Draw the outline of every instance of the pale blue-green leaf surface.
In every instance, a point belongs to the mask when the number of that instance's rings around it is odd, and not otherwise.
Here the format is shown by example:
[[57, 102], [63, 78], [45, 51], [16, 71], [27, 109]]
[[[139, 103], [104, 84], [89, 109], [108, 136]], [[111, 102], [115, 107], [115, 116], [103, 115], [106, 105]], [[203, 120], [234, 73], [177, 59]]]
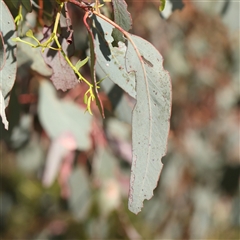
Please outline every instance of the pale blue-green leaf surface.
[[120, 42], [118, 47], [112, 47], [113, 38], [111, 36], [113, 28], [110, 24], [103, 21], [95, 16], [93, 27], [93, 33], [95, 30], [95, 43], [97, 59], [97, 64], [96, 71], [102, 76], [105, 74], [111, 80], [117, 84], [131, 96], [136, 98], [137, 102], [134, 108], [132, 118], [132, 145], [133, 149], [132, 166], [129, 201], [129, 208], [132, 212], [137, 213], [142, 209], [144, 199], [150, 199], [157, 184], [162, 167], [161, 159], [166, 153], [169, 128], [169, 122], [171, 110], [171, 87], [170, 76], [163, 68], [163, 59], [159, 52], [147, 41], [139, 37], [129, 34], [134, 45], [128, 40], [126, 44]]
[[89, 214], [90, 208], [91, 210], [92, 199], [93, 193], [92, 195], [91, 189], [90, 180], [87, 173], [85, 168], [80, 165], [79, 167], [75, 168], [69, 178], [70, 195], [69, 198], [69, 206], [70, 210], [75, 218], [80, 221], [82, 220], [82, 221], [86, 219]]
[[163, 59], [159, 52], [147, 41], [137, 36], [131, 35], [131, 37], [141, 56], [140, 59], [132, 44], [128, 43], [128, 47], [126, 57], [126, 63], [128, 71], [135, 72], [136, 80], [137, 103], [134, 108], [132, 118], [132, 144], [133, 150], [131, 174], [129, 200], [129, 209], [136, 214], [141, 211], [144, 199], [150, 199], [153, 195], [153, 191], [157, 185], [161, 170], [163, 165], [161, 159], [166, 153], [169, 128], [169, 122], [171, 111], [171, 83], [169, 73], [163, 69]]
[[16, 76], [17, 63], [15, 55], [16, 55], [16, 44], [10, 38], [16, 38], [15, 25], [14, 20], [8, 8], [2, 0], [0, 0], [0, 14], [1, 18], [0, 25], [1, 40], [0, 55], [1, 55], [0, 60], [0, 115], [4, 124], [6, 129], [8, 129], [8, 123], [5, 114], [5, 109], [8, 105], [10, 94], [9, 94], [14, 84]]
[[85, 113], [85, 109], [79, 106], [73, 102], [65, 100], [61, 100], [57, 98], [55, 90], [51, 83], [43, 79], [40, 83], [39, 99], [38, 110], [39, 118], [41, 123], [48, 135], [51, 139], [55, 139], [65, 133], [69, 133], [73, 135], [77, 143], [77, 148], [80, 150], [88, 150], [91, 146], [91, 141], [90, 134], [91, 130], [92, 118], [90, 114]]
[[[52, 74], [52, 69], [45, 63], [43, 58], [42, 56], [41, 49], [39, 48], [33, 48], [26, 44], [19, 42], [18, 45], [17, 57], [18, 61], [18, 66], [29, 64], [31, 69], [32, 70], [36, 72], [45, 77], [50, 77]], [[33, 44], [37, 44], [36, 43], [32, 38], [27, 38], [27, 41]], [[35, 37], [39, 39], [40, 39], [40, 34], [35, 34]]]
[[[113, 9], [114, 17], [114, 22], [117, 24], [126, 31], [128, 31], [131, 29], [132, 25], [132, 19], [130, 14], [127, 10], [127, 5], [125, 1], [123, 0], [112, 0]], [[113, 36], [115, 40], [120, 41], [124, 41], [123, 35], [119, 30], [115, 29], [113, 31]]]
[[127, 73], [125, 65], [125, 56], [127, 47], [124, 43], [120, 42], [119, 43], [118, 47], [113, 47], [112, 43], [114, 40], [111, 35], [114, 28], [113, 26], [99, 18], [94, 16], [93, 26], [92, 29], [94, 36], [95, 53], [97, 57], [96, 67], [96, 71], [97, 75], [101, 78], [109, 79], [118, 85], [131, 96], [136, 99], [135, 80], [134, 73]]

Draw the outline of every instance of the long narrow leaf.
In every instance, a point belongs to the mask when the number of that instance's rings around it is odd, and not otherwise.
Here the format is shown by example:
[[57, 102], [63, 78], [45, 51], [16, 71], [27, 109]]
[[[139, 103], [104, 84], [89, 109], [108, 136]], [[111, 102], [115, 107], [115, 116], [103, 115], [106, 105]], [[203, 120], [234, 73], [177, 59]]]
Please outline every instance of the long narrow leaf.
[[[99, 35], [106, 41], [100, 41], [99, 48], [102, 54], [105, 59], [104, 64], [98, 63], [107, 73], [108, 66], [112, 67], [116, 65], [124, 71], [116, 70], [113, 76], [118, 79], [119, 84], [124, 90], [128, 88], [124, 84], [130, 75], [135, 76], [136, 86], [136, 96], [137, 102], [133, 110], [132, 123], [132, 142], [133, 152], [130, 187], [129, 202], [129, 209], [136, 214], [140, 211], [143, 205], [143, 201], [152, 197], [160, 175], [162, 167], [161, 158], [165, 155], [167, 147], [167, 141], [169, 129], [169, 122], [171, 110], [171, 84], [169, 74], [164, 70], [162, 65], [163, 61], [162, 57], [158, 51], [147, 41], [139, 37], [129, 34], [103, 15], [96, 13], [96, 16], [98, 24], [97, 29], [102, 29]], [[112, 43], [109, 37], [111, 34], [109, 24], [115, 27], [123, 33], [127, 39], [126, 47], [126, 51], [117, 57], [113, 53]]]
[[94, 85], [93, 89], [96, 102], [96, 103], [103, 118], [104, 118], [104, 112], [102, 103], [99, 97], [97, 86], [96, 75], [95, 69], [96, 59], [95, 46], [94, 41], [94, 37], [92, 32], [87, 22], [87, 19], [85, 14], [85, 18], [84, 22], [86, 27], [89, 34], [90, 50], [90, 64], [92, 83]]
[[[161, 158], [166, 154], [168, 134], [169, 132], [169, 122], [171, 110], [171, 84], [169, 74], [163, 68], [162, 64], [163, 60], [159, 52], [147, 41], [137, 36], [131, 35], [131, 38], [136, 46], [129, 44], [126, 55], [128, 70], [135, 72], [136, 80], [137, 102], [133, 110], [132, 123], [132, 142], [133, 150], [131, 174], [129, 202], [129, 208], [132, 212], [137, 213], [142, 209], [144, 199], [150, 199], [153, 195], [153, 191], [157, 185], [162, 168]], [[139, 50], [140, 56], [137, 53], [135, 47]]]

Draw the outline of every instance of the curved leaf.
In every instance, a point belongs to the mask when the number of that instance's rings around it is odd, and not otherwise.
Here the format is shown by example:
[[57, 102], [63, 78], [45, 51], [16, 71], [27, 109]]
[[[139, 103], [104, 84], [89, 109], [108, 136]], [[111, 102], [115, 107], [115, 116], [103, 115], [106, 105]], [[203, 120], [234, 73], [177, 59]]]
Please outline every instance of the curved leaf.
[[[142, 209], [144, 199], [150, 199], [153, 195], [153, 191], [157, 184], [162, 167], [161, 158], [165, 155], [167, 147], [167, 142], [169, 130], [169, 122], [171, 111], [171, 85], [169, 73], [164, 70], [162, 65], [163, 61], [162, 57], [158, 51], [147, 41], [137, 36], [131, 35], [131, 38], [135, 45], [128, 44], [128, 47], [126, 57], [126, 64], [129, 71], [135, 72], [136, 80], [137, 102], [134, 108], [132, 118], [132, 140], [133, 154], [130, 185], [129, 208], [132, 212], [137, 213]], [[140, 54], [140, 57], [136, 50], [136, 46]]]
[[135, 82], [135, 78], [134, 73], [127, 73], [125, 65], [125, 56], [127, 47], [123, 42], [119, 42], [117, 47], [113, 47], [111, 42], [115, 41], [111, 35], [114, 28], [112, 25], [104, 21], [100, 18], [96, 16], [93, 16], [93, 23], [92, 30], [94, 37], [95, 53], [97, 57], [96, 67], [96, 71], [97, 75], [101, 78], [109, 79], [118, 85], [131, 96], [136, 99]]
[[14, 20], [9, 10], [3, 1], [4, 0], [0, 0], [0, 12], [1, 18], [5, 20], [1, 22], [0, 29], [1, 34], [3, 38], [2, 39], [1, 54], [3, 58], [1, 56], [0, 69], [0, 88], [1, 92], [0, 95], [1, 99], [0, 106], [0, 114], [4, 123], [6, 130], [8, 127], [8, 123], [6, 119], [5, 113], [5, 109], [8, 105], [9, 100], [11, 96], [9, 94], [13, 86], [16, 76], [17, 63], [15, 55], [16, 55], [16, 44], [10, 38], [16, 38], [15, 25]]
[[94, 38], [93, 33], [87, 22], [87, 16], [89, 15], [85, 15], [84, 19], [84, 23], [87, 29], [89, 37], [90, 53], [90, 62], [91, 77], [93, 86], [93, 90], [96, 102], [96, 103], [101, 114], [103, 118], [105, 117], [104, 114], [103, 106], [100, 97], [99, 99], [99, 95], [97, 85], [96, 74], [95, 70], [96, 60], [96, 53], [95, 49]]
[[[99, 14], [96, 18], [95, 24], [96, 38], [99, 43], [99, 56], [98, 63], [104, 72], [111, 71], [113, 67], [115, 71], [111, 73], [114, 82], [118, 81], [119, 86], [129, 91], [129, 88], [126, 88], [126, 81], [130, 75], [135, 77], [136, 85], [136, 98], [137, 102], [133, 110], [132, 123], [132, 140], [133, 154], [129, 201], [129, 208], [132, 212], [137, 213], [142, 209], [144, 199], [150, 199], [153, 195], [153, 191], [157, 184], [162, 167], [161, 158], [165, 155], [167, 146], [167, 141], [169, 129], [169, 122], [171, 110], [171, 84], [169, 74], [164, 70], [162, 65], [163, 61], [162, 57], [158, 51], [147, 41], [139, 37], [130, 34], [122, 30], [127, 39], [126, 44], [127, 48], [119, 54], [114, 54], [116, 49], [112, 47], [111, 31], [113, 27], [109, 24], [111, 21]], [[111, 24], [120, 30], [122, 29], [114, 23]], [[110, 66], [109, 70], [106, 66]], [[135, 87], [133, 92], [135, 93]]]
[[160, 12], [164, 10], [166, 2], [166, 0], [160, 0], [160, 4], [159, 9]]

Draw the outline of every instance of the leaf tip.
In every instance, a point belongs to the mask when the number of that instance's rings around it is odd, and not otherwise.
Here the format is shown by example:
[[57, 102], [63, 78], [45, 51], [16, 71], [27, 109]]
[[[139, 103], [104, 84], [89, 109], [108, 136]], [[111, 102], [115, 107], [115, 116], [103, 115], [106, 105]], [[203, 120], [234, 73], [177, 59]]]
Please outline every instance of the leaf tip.
[[131, 200], [129, 200], [128, 205], [128, 209], [133, 213], [137, 215], [141, 212], [143, 206], [143, 202], [141, 206], [140, 206], [136, 204]]

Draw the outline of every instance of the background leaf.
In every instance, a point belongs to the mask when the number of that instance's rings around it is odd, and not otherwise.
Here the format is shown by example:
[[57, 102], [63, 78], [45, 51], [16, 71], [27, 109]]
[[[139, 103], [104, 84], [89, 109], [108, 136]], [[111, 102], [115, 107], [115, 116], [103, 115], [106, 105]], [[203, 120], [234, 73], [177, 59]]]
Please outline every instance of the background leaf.
[[[45, 49], [44, 53], [42, 54], [45, 62], [47, 64], [51, 67], [53, 71], [53, 75], [51, 77], [51, 81], [52, 79], [53, 83], [57, 90], [61, 89], [61, 90], [65, 91], [74, 87], [79, 83], [77, 77], [72, 69], [64, 58], [61, 52], [59, 51], [54, 50], [50, 49]], [[67, 54], [69, 49], [68, 48], [72, 46], [68, 44], [66, 38], [60, 38], [61, 45], [64, 52], [69, 56], [72, 54]], [[50, 28], [44, 28], [43, 31], [44, 35], [44, 39], [41, 41], [46, 41], [50, 36], [52, 32]], [[55, 43], [52, 46], [56, 47]]]
[[76, 149], [77, 146], [76, 141], [72, 133], [67, 132], [63, 132], [61, 135], [53, 140], [50, 147], [49, 148], [46, 160], [46, 164], [45, 169], [43, 176], [43, 180], [42, 181], [44, 186], [48, 187], [52, 185], [57, 175], [60, 168], [61, 164], [65, 157], [68, 161], [72, 162], [74, 157], [75, 156], [71, 153]]
[[40, 86], [40, 96], [38, 108], [38, 112], [41, 123], [48, 134], [50, 138], [54, 139], [66, 132], [71, 133], [75, 139], [77, 143], [77, 148], [81, 150], [86, 150], [90, 148], [91, 144], [90, 134], [91, 124], [91, 118], [90, 114], [85, 114], [85, 110], [77, 105], [70, 101], [62, 101], [57, 98], [56, 93], [53, 86], [48, 82], [46, 80], [42, 80]]
[[21, 3], [27, 11], [27, 12], [31, 12], [32, 10], [32, 5], [31, 0], [10, 0], [14, 7], [18, 9]]
[[[4, 123], [6, 130], [7, 128], [7, 122], [4, 111], [8, 104], [10, 96], [9, 94], [13, 86], [16, 76], [17, 63], [15, 58], [16, 52], [16, 44], [10, 39], [16, 37], [15, 26], [14, 20], [9, 10], [3, 1], [4, 0], [0, 0], [0, 12], [1, 18], [5, 20], [1, 22], [0, 29], [1, 34], [3, 38], [1, 49], [2, 54], [0, 55], [4, 56], [5, 54], [5, 60], [2, 60], [1, 61], [0, 67], [2, 67], [4, 61], [4, 66], [2, 69], [0, 68], [0, 81], [1, 99], [0, 114], [5, 124]], [[3, 59], [2, 56], [1, 59]]]
[[169, 128], [169, 123], [171, 108], [171, 84], [169, 74], [164, 70], [162, 65], [163, 61], [162, 57], [158, 51], [147, 41], [137, 36], [131, 35], [132, 39], [138, 48], [141, 55], [141, 57], [137, 56], [134, 47], [129, 42], [126, 57], [129, 72], [134, 70], [136, 77], [137, 102], [134, 108], [132, 119], [132, 141], [133, 155], [131, 173], [129, 203], [129, 208], [132, 212], [137, 213], [142, 209], [144, 199], [150, 199], [153, 195], [153, 190], [157, 185], [162, 166], [161, 158], [166, 154], [167, 143]]
[[160, 0], [160, 6], [159, 8], [160, 14], [164, 19], [168, 19], [174, 11], [178, 10], [182, 10], [184, 6], [184, 4], [182, 0], [174, 1], [176, 0]]
[[[52, 70], [45, 62], [42, 56], [41, 50], [38, 48], [33, 48], [26, 44], [22, 43], [18, 43], [17, 60], [18, 58], [18, 66], [20, 66], [29, 62], [31, 70], [35, 71], [36, 72], [45, 77], [49, 77], [51, 76], [53, 71]], [[27, 41], [33, 44], [37, 44], [36, 43], [32, 38], [27, 38]], [[40, 34], [35, 34], [36, 39], [37, 38], [40, 37]]]
[[91, 30], [86, 19], [85, 24], [85, 25], [87, 29], [89, 36], [90, 54], [90, 67], [91, 77], [93, 88], [93, 93], [95, 97], [96, 105], [97, 105], [100, 112], [103, 118], [104, 118], [104, 112], [102, 103], [100, 98], [99, 97], [98, 89], [97, 86], [98, 86], [96, 78], [95, 63], [96, 65], [96, 54], [94, 40], [93, 32]]
[[92, 194], [91, 187], [87, 173], [86, 169], [84, 167], [80, 166], [78, 168], [74, 169], [74, 170], [69, 179], [70, 195], [69, 202], [69, 206], [70, 210], [75, 218], [79, 220], [83, 220], [88, 216], [92, 202]]
[[132, 118], [131, 114], [133, 107], [135, 104], [136, 100], [131, 97], [117, 85], [112, 81], [108, 79], [104, 79], [101, 84], [101, 88], [107, 93], [108, 97], [111, 102], [111, 109], [114, 113], [114, 114], [117, 118], [118, 119], [127, 123], [131, 124], [131, 118]]
[[[113, 9], [114, 15], [114, 22], [117, 24], [126, 31], [129, 31], [132, 27], [132, 19], [130, 14], [127, 10], [127, 5], [125, 1], [123, 0], [112, 0]], [[113, 31], [113, 36], [116, 41], [124, 41], [124, 39], [123, 35], [119, 30], [115, 29]]]

